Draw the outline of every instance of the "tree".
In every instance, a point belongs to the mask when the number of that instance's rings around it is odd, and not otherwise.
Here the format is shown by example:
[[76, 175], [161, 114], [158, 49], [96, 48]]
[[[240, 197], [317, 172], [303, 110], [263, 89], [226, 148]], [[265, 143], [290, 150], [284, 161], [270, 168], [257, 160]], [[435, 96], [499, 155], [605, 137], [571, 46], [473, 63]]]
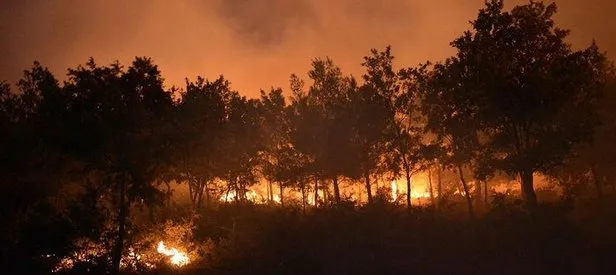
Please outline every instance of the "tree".
[[395, 119], [394, 96], [398, 90], [398, 78], [392, 67], [392, 57], [389, 46], [383, 52], [379, 52], [375, 49], [371, 49], [371, 56], [366, 56], [362, 64], [366, 69], [366, 73], [362, 76], [365, 82], [350, 98], [351, 112], [353, 116], [352, 135], [352, 142], [355, 148], [360, 172], [364, 179], [369, 203], [372, 202], [372, 197], [370, 177], [376, 173], [384, 173], [388, 170], [387, 163], [388, 154], [394, 136], [395, 126]]
[[282, 155], [289, 142], [289, 127], [288, 118], [286, 115], [286, 102], [281, 88], [276, 89], [272, 88], [266, 95], [265, 91], [261, 90], [261, 98], [259, 107], [262, 120], [263, 137], [265, 148], [262, 158], [263, 162], [262, 167], [262, 173], [268, 182], [268, 199], [271, 203], [273, 199], [273, 191], [272, 182], [277, 182], [280, 186], [280, 199], [283, 203], [284, 191], [284, 180], [278, 176], [278, 170], [284, 163], [281, 162]]
[[225, 98], [225, 119], [222, 128], [220, 137], [213, 148], [216, 149], [218, 170], [218, 177], [225, 180], [228, 184], [225, 197], [229, 195], [232, 190], [235, 194], [236, 201], [246, 201], [246, 196], [247, 188], [257, 182], [257, 167], [261, 163], [260, 152], [263, 152], [263, 144], [261, 124], [259, 113], [259, 101], [255, 99], [248, 99], [229, 89], [229, 93]]
[[63, 156], [60, 151], [62, 139], [62, 129], [61, 125], [64, 107], [57, 104], [62, 104], [61, 92], [58, 82], [48, 69], [35, 62], [32, 70], [25, 70], [22, 78], [18, 83], [19, 93], [11, 92], [8, 83], [0, 82], [0, 99], [2, 106], [0, 112], [0, 125], [3, 134], [1, 135], [2, 165], [0, 184], [5, 194], [11, 196], [1, 200], [6, 203], [15, 203], [11, 207], [7, 207], [7, 214], [20, 212], [30, 207], [32, 203], [44, 198], [51, 193], [57, 187], [59, 178], [54, 176], [63, 174]]
[[217, 156], [214, 146], [221, 138], [221, 133], [225, 120], [225, 99], [230, 93], [227, 82], [222, 76], [212, 82], [200, 77], [194, 82], [187, 81], [185, 90], [176, 109], [176, 132], [181, 134], [176, 135], [176, 146], [174, 152], [177, 178], [188, 181], [191, 200], [195, 209], [199, 209], [202, 205], [204, 193], [207, 201], [209, 197], [208, 186], [218, 175], [216, 168]]
[[[616, 161], [616, 153], [613, 142], [616, 137], [616, 113], [613, 108], [616, 103], [616, 79], [612, 75], [608, 84], [605, 88], [601, 100], [597, 102], [596, 106], [599, 120], [599, 124], [596, 128], [591, 142], [578, 145], [574, 147], [574, 154], [565, 162], [570, 166], [574, 166], [575, 170], [583, 170], [583, 174], [590, 174], [591, 178], [589, 182], [593, 184], [599, 198], [603, 196], [605, 186], [611, 183], [612, 190], [615, 190], [614, 180], [616, 177], [612, 168]], [[561, 174], [566, 169], [556, 169], [557, 175]]]
[[[313, 161], [314, 168], [322, 179], [328, 179], [332, 181], [336, 203], [340, 203], [339, 179], [344, 176], [357, 177], [357, 158], [353, 155], [354, 149], [351, 141], [352, 123], [349, 101], [350, 96], [357, 88], [357, 84], [353, 78], [343, 76], [342, 72], [339, 67], [335, 66], [331, 59], [315, 59], [312, 63], [312, 68], [308, 73], [313, 82], [308, 92], [305, 96], [293, 89], [295, 95], [301, 97], [295, 104], [292, 120], [296, 124], [293, 135], [293, 143], [299, 152], [310, 157]], [[294, 81], [295, 84], [299, 85], [299, 81]]]
[[470, 216], [474, 217], [474, 213], [470, 190], [465, 173], [464, 166], [470, 165], [478, 158], [477, 156], [482, 149], [479, 143], [476, 121], [468, 119], [460, 114], [458, 100], [455, 92], [451, 92], [450, 87], [457, 88], [456, 84], [460, 79], [456, 77], [460, 75], [447, 70], [453, 70], [453, 68], [437, 64], [433, 71], [420, 70], [416, 71], [419, 86], [422, 93], [422, 111], [426, 119], [425, 129], [436, 136], [434, 143], [438, 148], [437, 152], [440, 165], [450, 168], [455, 170], [463, 188]]
[[315, 206], [318, 206], [319, 199], [318, 195], [319, 187], [319, 181], [323, 179], [321, 171], [317, 169], [315, 152], [318, 151], [320, 143], [318, 143], [321, 137], [319, 136], [321, 117], [319, 110], [312, 105], [309, 97], [304, 91], [304, 81], [293, 74], [290, 78], [290, 87], [292, 92], [291, 99], [291, 103], [287, 110], [287, 117], [289, 121], [289, 141], [290, 145], [299, 157], [302, 169], [306, 176], [311, 175], [314, 180], [314, 188], [313, 186], [314, 195], [313, 199]]
[[84, 164], [84, 173], [94, 172], [100, 175], [99, 180], [107, 186], [111, 200], [116, 207], [118, 231], [112, 253], [112, 267], [114, 272], [118, 274], [127, 232], [127, 225], [130, 205], [143, 200], [147, 205], [159, 202], [161, 195], [154, 185], [167, 171], [170, 158], [170, 128], [167, 119], [172, 106], [171, 93], [163, 89], [163, 81], [156, 65], [148, 58], [137, 58], [126, 71], [117, 63], [104, 67], [97, 66], [92, 59], [84, 66], [69, 70], [69, 80], [65, 85], [65, 89], [71, 99], [69, 106], [70, 121], [66, 121], [70, 127], [68, 140], [73, 146], [71, 152], [74, 157]]
[[[302, 193], [302, 202], [305, 209], [306, 201], [306, 181], [309, 171], [306, 157], [294, 148], [291, 142], [291, 132], [290, 117], [292, 113], [292, 109], [287, 105], [281, 88], [272, 89], [267, 94], [261, 90], [261, 98], [260, 105], [265, 148], [263, 155], [263, 174], [268, 181], [268, 183], [275, 182], [279, 184], [279, 196], [281, 204], [284, 203], [284, 187], [297, 187]], [[269, 188], [270, 194], [270, 201], [273, 196], [273, 189], [270, 183]]]
[[393, 147], [394, 157], [390, 165], [397, 176], [401, 170], [405, 177], [407, 190], [406, 195], [407, 207], [411, 209], [411, 197], [412, 191], [411, 178], [414, 173], [425, 169], [431, 160], [435, 158], [440, 151], [438, 147], [430, 144], [425, 144], [426, 137], [425, 128], [426, 119], [421, 109], [423, 105], [421, 92], [424, 85], [427, 66], [419, 66], [421, 67], [403, 69], [398, 72], [398, 76], [400, 83], [400, 87], [398, 92], [395, 96], [395, 126]]
[[[1, 208], [0, 212], [1, 234], [0, 240], [3, 244], [0, 252], [3, 256], [2, 264], [8, 272], [26, 272], [35, 273], [42, 272], [47, 266], [31, 256], [51, 253], [65, 253], [64, 247], [69, 247], [73, 231], [66, 227], [57, 228], [66, 224], [61, 215], [61, 210], [50, 198], [56, 195], [68, 180], [73, 163], [64, 151], [64, 120], [66, 112], [65, 97], [58, 82], [48, 69], [35, 62], [31, 69], [24, 71], [23, 76], [17, 83], [18, 91], [11, 91], [9, 84], [5, 82], [0, 82], [0, 154], [0, 196]], [[60, 237], [58, 230], [62, 233]]]
[[513, 8], [510, 12], [503, 11], [503, 0], [490, 0], [480, 12], [477, 19], [472, 22], [472, 29], [451, 43], [459, 52], [444, 63], [436, 65], [436, 78], [444, 81], [435, 93], [447, 99], [441, 105], [449, 109], [447, 115], [458, 118], [462, 131], [481, 134], [484, 147], [491, 149], [481, 158], [480, 166], [515, 174], [520, 176], [523, 196], [530, 207], [536, 206], [537, 201], [533, 184], [533, 173], [545, 171], [559, 164], [571, 151], [573, 145], [587, 140], [592, 134], [595, 123], [594, 104], [610, 70], [603, 55], [594, 44], [582, 51], [573, 51], [564, 40], [569, 32], [556, 27], [552, 18], [556, 11], [556, 4], [547, 5], [532, 1], [528, 4]]

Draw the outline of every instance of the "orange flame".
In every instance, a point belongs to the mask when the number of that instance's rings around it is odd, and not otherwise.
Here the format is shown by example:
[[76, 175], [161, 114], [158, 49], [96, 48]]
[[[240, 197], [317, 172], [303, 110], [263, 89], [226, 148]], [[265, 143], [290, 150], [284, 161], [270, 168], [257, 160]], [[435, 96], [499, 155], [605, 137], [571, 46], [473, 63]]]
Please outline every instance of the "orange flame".
[[391, 183], [391, 197], [393, 202], [395, 202], [397, 199], [398, 195], [397, 184], [395, 180], [394, 179]]
[[172, 264], [179, 267], [187, 265], [189, 262], [189, 258], [187, 254], [183, 252], [178, 251], [176, 248], [170, 248], [170, 249], [165, 246], [163, 241], [159, 241], [157, 248], [157, 252], [164, 255], [169, 257]]

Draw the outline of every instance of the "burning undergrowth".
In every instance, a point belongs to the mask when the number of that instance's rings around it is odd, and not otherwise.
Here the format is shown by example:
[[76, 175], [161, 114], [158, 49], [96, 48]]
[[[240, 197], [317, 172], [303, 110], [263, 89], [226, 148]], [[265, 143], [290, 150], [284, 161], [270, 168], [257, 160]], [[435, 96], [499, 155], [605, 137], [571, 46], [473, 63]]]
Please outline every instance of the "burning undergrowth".
[[[120, 263], [121, 270], [125, 272], [145, 272], [157, 270], [190, 268], [193, 264], [208, 265], [204, 261], [211, 252], [214, 245], [211, 241], [197, 242], [193, 241], [193, 233], [194, 227], [192, 222], [180, 222], [168, 221], [157, 225], [148, 224], [136, 225], [130, 232], [130, 236], [126, 239], [125, 248]], [[58, 257], [54, 255], [44, 255], [43, 258], [55, 259], [56, 263], [51, 271], [58, 274], [80, 274], [84, 272], [91, 273], [103, 272], [109, 266], [112, 261], [111, 253], [112, 249], [111, 234], [103, 234], [99, 239], [88, 238], [79, 238], [73, 244], [73, 253], [64, 257]]]

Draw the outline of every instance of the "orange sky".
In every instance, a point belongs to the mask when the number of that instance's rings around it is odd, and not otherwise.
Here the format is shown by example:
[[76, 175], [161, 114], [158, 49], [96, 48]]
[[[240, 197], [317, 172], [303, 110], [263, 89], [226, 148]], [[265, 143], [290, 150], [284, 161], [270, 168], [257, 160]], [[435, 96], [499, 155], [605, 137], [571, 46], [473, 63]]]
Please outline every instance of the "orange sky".
[[[29, 67], [33, 60], [38, 60], [51, 69], [59, 78], [63, 77], [67, 68], [83, 63], [92, 55], [98, 63], [107, 64], [117, 59], [126, 64], [135, 56], [151, 56], [160, 67], [168, 85], [182, 85], [184, 77], [195, 78], [198, 74], [212, 79], [222, 73], [231, 81], [233, 87], [248, 96], [256, 96], [260, 88], [275, 86], [287, 87], [288, 76], [292, 73], [305, 74], [309, 68], [310, 58], [329, 55], [346, 72], [359, 76], [361, 59], [373, 47], [382, 48], [390, 44], [399, 64], [408, 66], [428, 60], [438, 61], [452, 54], [449, 42], [469, 27], [468, 21], [474, 19], [484, 0], [221, 0], [52, 0], [1, 0], [0, 7], [0, 78], [15, 82], [20, 76], [22, 70]], [[616, 39], [614, 35], [616, 0], [557, 0], [559, 11], [557, 18], [559, 26], [573, 30], [570, 40], [576, 48], [586, 46], [595, 38], [602, 49], [612, 53], [616, 51]], [[528, 2], [519, 0], [507, 0], [507, 6]]]

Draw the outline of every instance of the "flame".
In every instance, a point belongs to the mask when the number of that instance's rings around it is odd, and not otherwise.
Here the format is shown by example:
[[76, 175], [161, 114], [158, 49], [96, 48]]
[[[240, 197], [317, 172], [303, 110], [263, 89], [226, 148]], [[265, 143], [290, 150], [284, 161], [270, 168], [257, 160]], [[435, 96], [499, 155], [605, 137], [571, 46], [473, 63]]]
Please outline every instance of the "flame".
[[[313, 191], [314, 192], [309, 192], [306, 197], [308, 206], [309, 205], [311, 205], [315, 206], [317, 202], [315, 202], [315, 192]], [[318, 190], [317, 195], [319, 198], [323, 198], [324, 196], [323, 190]]]
[[418, 191], [411, 191], [411, 197], [414, 198], [420, 199], [421, 198], [430, 198], [430, 193], [427, 191], [422, 191], [424, 192]]
[[396, 202], [398, 195], [397, 184], [395, 180], [394, 179], [391, 183], [391, 195], [392, 201]]
[[[258, 202], [263, 198], [258, 193], [253, 190], [249, 190], [244, 194], [246, 195], [246, 199], [253, 202]], [[226, 202], [231, 202], [235, 200], [237, 195], [235, 191], [234, 190], [230, 190], [229, 192], [221, 197], [220, 198], [221, 201]]]
[[[277, 193], [273, 193], [270, 202], [270, 191], [266, 181], [261, 181], [247, 189], [245, 195], [247, 200], [257, 204], [263, 204], [272, 203], [281, 204], [281, 196]], [[415, 173], [412, 178], [412, 190], [410, 195], [413, 200], [417, 200], [419, 204], [425, 204], [430, 202], [424, 199], [431, 197], [428, 185], [427, 173]], [[351, 184], [346, 186], [340, 185], [340, 193], [349, 199], [359, 204], [367, 202], [367, 195], [362, 188], [356, 190], [357, 184]], [[389, 186], [390, 198], [392, 202], [397, 202], [401, 197], [406, 197], [407, 189], [404, 179], [397, 178], [392, 180]], [[302, 202], [302, 196], [300, 192], [288, 187], [285, 191], [285, 201], [294, 202]], [[218, 196], [219, 202], [231, 202], [236, 200], [237, 193], [233, 189]], [[319, 198], [327, 198], [326, 193], [331, 194], [331, 186], [325, 185], [318, 190]], [[306, 192], [306, 203], [313, 206], [319, 204], [314, 199], [314, 191]], [[381, 182], [378, 181], [372, 184], [377, 187], [387, 186], [387, 181]], [[438, 193], [433, 195], [437, 197]]]
[[275, 194], [273, 196], [273, 201], [278, 204], [281, 204], [281, 199], [279, 195]]
[[252, 190], [250, 190], [246, 192], [246, 196], [248, 200], [252, 201], [256, 201], [258, 200], [260, 196], [254, 191]]
[[[406, 186], [402, 191], [404, 192], [400, 192], [396, 179], [391, 182], [391, 202], [396, 202], [400, 195], [406, 196], [407, 192], [408, 192]], [[411, 199], [417, 199], [419, 204], [423, 204], [422, 203], [421, 199], [430, 198], [431, 198], [429, 190], [419, 190], [417, 188], [413, 189], [412, 188], [410, 195], [411, 195]], [[421, 186], [426, 184], [417, 184]]]
[[159, 241], [157, 248], [157, 252], [166, 256], [169, 256], [172, 264], [179, 267], [187, 265], [189, 262], [189, 258], [187, 254], [183, 252], [178, 251], [176, 248], [170, 248], [170, 249], [165, 246], [163, 241]]

